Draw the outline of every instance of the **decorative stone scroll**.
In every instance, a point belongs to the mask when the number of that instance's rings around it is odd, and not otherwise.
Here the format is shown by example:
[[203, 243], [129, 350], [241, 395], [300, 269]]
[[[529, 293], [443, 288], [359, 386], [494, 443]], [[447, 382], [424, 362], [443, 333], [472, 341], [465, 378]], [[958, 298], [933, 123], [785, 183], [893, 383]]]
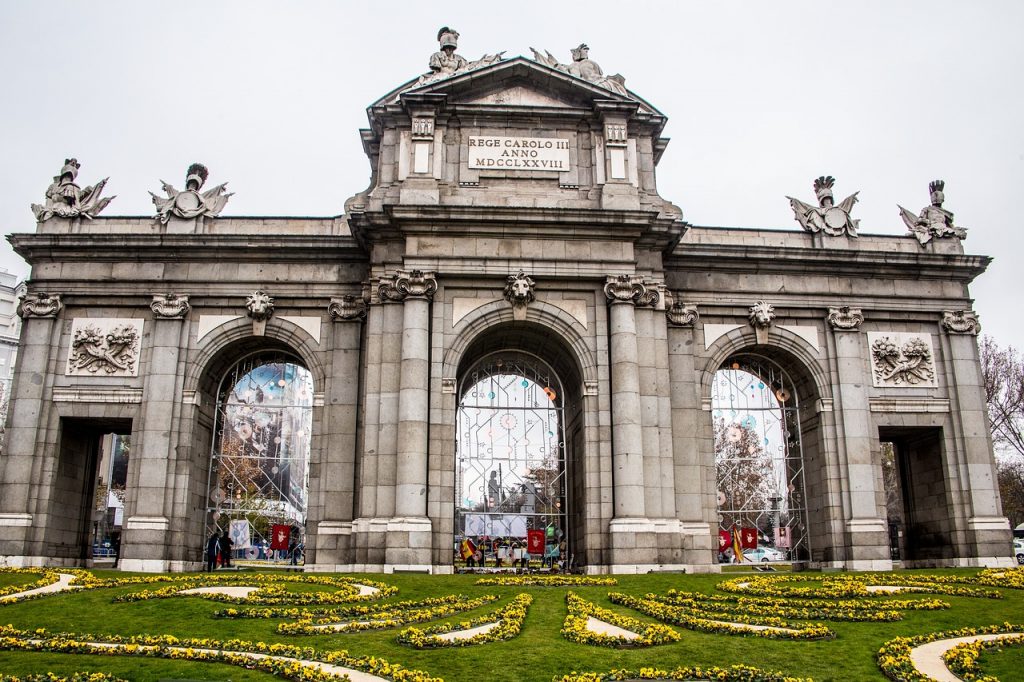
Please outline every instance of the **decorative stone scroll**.
[[871, 355], [873, 385], [877, 387], [896, 387], [905, 388], [918, 386], [931, 387], [936, 386], [934, 352], [930, 334], [899, 332], [868, 332], [868, 339]]
[[954, 214], [942, 207], [944, 200], [944, 181], [936, 180], [929, 183], [929, 187], [931, 204], [921, 210], [920, 214], [916, 216], [906, 209], [898, 205], [901, 217], [909, 230], [908, 234], [914, 236], [923, 247], [934, 238], [951, 238], [965, 239], [967, 230], [954, 225], [953, 220]]
[[981, 327], [977, 314], [972, 311], [944, 311], [941, 323], [942, 328], [949, 334], [959, 334], [976, 335], [980, 333]]
[[848, 306], [830, 307], [828, 310], [827, 321], [832, 328], [837, 331], [855, 331], [859, 329], [864, 320], [864, 316], [861, 309]]
[[246, 299], [246, 314], [255, 321], [260, 322], [264, 322], [270, 318], [274, 312], [274, 299], [266, 293], [260, 290], [257, 290], [248, 295]]
[[430, 300], [436, 292], [438, 287], [434, 273], [417, 270], [408, 271], [398, 271], [393, 277], [382, 277], [379, 282], [378, 295], [381, 300], [402, 301], [408, 298], [423, 298]]
[[115, 197], [99, 198], [109, 177], [102, 180], [94, 186], [79, 187], [75, 182], [81, 165], [74, 157], [66, 160], [58, 176], [53, 176], [53, 181], [46, 191], [44, 205], [32, 204], [31, 208], [38, 222], [42, 222], [52, 217], [71, 218], [83, 217], [91, 219], [101, 212]]
[[183, 319], [187, 316], [191, 309], [188, 296], [170, 293], [163, 295], [154, 295], [150, 307], [156, 319]]
[[694, 327], [699, 318], [699, 314], [696, 305], [686, 305], [676, 298], [666, 310], [666, 317], [669, 324], [679, 327]]
[[168, 195], [165, 199], [150, 192], [160, 222], [166, 224], [172, 215], [184, 219], [190, 219], [203, 215], [215, 217], [224, 209], [232, 193], [225, 193], [226, 183], [221, 184], [205, 192], [199, 192], [208, 177], [208, 170], [202, 163], [192, 163], [187, 170], [185, 187], [185, 191], [178, 191], [172, 185], [161, 180], [163, 191]]
[[788, 196], [796, 220], [807, 232], [814, 233], [823, 232], [828, 235], [857, 237], [857, 230], [859, 226], [859, 219], [852, 219], [850, 213], [857, 200], [858, 191], [844, 199], [838, 206], [834, 205], [832, 189], [835, 179], [831, 176], [821, 176], [814, 181], [814, 189], [820, 206], [815, 207]]
[[143, 320], [132, 318], [75, 318], [72, 323], [71, 334], [71, 344], [64, 373], [69, 376], [137, 376], [143, 326]]
[[37, 292], [35, 293], [27, 293], [20, 298], [16, 310], [17, 315], [23, 319], [34, 318], [55, 318], [64, 307], [60, 295]]
[[606, 295], [610, 303], [632, 303], [637, 306], [642, 307], [656, 306], [661, 296], [655, 287], [649, 287], [642, 277], [631, 275], [619, 275], [617, 276], [608, 276], [604, 289]]
[[332, 298], [328, 306], [328, 312], [331, 318], [335, 322], [341, 322], [360, 321], [366, 318], [367, 312], [367, 308], [366, 304], [363, 300], [352, 295], [345, 295], [340, 298]]

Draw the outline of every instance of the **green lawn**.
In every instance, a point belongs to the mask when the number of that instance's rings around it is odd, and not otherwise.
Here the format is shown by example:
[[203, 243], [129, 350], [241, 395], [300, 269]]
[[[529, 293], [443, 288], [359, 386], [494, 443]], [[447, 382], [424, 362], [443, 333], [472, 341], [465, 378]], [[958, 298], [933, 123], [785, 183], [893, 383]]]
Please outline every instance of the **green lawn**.
[[[939, 598], [952, 606], [941, 611], [905, 611], [902, 621], [881, 623], [827, 622], [837, 638], [819, 641], [771, 640], [759, 637], [701, 633], [674, 626], [682, 635], [679, 642], [646, 648], [616, 649], [570, 643], [559, 634], [566, 613], [565, 594], [569, 589], [604, 608], [648, 622], [653, 619], [608, 601], [609, 591], [637, 595], [674, 589], [712, 593], [719, 582], [737, 575], [667, 575], [617, 576], [616, 587], [539, 588], [475, 586], [475, 576], [372, 575], [361, 577], [397, 586], [400, 592], [388, 601], [420, 599], [458, 593], [472, 596], [498, 594], [500, 601], [439, 621], [417, 624], [421, 628], [441, 622], [459, 622], [491, 611], [522, 591], [534, 597], [521, 634], [513, 640], [449, 649], [415, 650], [396, 643], [397, 629], [321, 635], [282, 635], [275, 632], [280, 619], [214, 619], [211, 614], [229, 606], [194, 596], [112, 604], [114, 596], [160, 586], [139, 585], [64, 593], [0, 607], [0, 622], [24, 630], [42, 627], [52, 632], [92, 633], [103, 635], [159, 634], [227, 640], [233, 638], [308, 646], [321, 650], [347, 649], [353, 656], [372, 655], [443, 678], [446, 682], [517, 681], [547, 681], [572, 671], [605, 671], [622, 668], [744, 664], [820, 680], [884, 680], [873, 657], [886, 639], [1003, 622], [1024, 622], [1024, 591], [1002, 588], [1003, 600], [918, 594], [898, 598]], [[105, 671], [132, 681], [175, 679], [206, 680], [270, 680], [272, 676], [221, 664], [106, 656], [0, 651], [0, 672], [10, 674], [65, 673], [82, 670]], [[1002, 676], [1002, 680], [1024, 679], [1024, 653], [1019, 648], [986, 654], [982, 661], [983, 671]], [[293, 585], [291, 591], [331, 590], [320, 586]], [[0, 574], [0, 585], [11, 584], [13, 577], [29, 581], [29, 577]], [[940, 575], [971, 575], [972, 571], [931, 571]], [[97, 570], [101, 577], [122, 577], [128, 574]], [[245, 585], [245, 573], [239, 573], [237, 584]]]

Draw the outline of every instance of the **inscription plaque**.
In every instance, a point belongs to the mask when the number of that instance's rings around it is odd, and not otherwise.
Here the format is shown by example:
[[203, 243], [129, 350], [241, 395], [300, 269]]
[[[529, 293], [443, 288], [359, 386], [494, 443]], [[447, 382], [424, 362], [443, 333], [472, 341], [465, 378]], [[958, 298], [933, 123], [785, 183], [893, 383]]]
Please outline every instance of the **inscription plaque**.
[[557, 138], [506, 137], [501, 136], [471, 136], [468, 142], [469, 168], [474, 169], [527, 170], [566, 172], [570, 171], [570, 140]]

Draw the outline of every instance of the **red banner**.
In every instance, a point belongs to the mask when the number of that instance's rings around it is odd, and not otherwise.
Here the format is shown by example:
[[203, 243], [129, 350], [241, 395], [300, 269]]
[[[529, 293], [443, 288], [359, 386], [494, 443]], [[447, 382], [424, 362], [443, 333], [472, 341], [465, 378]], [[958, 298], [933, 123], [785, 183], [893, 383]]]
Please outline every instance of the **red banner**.
[[290, 526], [283, 524], [272, 525], [270, 550], [289, 550]]
[[527, 551], [532, 554], [541, 555], [544, 553], [545, 543], [545, 534], [543, 530], [527, 530], [528, 542], [528, 546]]
[[758, 545], [758, 533], [756, 528], [745, 527], [741, 529], [740, 536], [742, 549], [756, 549]]
[[731, 535], [730, 531], [726, 530], [719, 530], [719, 552], [723, 552], [729, 547], [731, 540]]

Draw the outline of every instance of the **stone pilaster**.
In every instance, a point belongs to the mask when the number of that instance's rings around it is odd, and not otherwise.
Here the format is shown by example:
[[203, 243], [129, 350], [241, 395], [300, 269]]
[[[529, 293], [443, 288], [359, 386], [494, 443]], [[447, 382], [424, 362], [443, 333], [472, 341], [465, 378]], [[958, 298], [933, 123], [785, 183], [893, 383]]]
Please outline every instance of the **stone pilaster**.
[[311, 549], [307, 537], [307, 570], [349, 570], [353, 562], [352, 549], [356, 471], [357, 431], [361, 329], [362, 323], [367, 315], [367, 305], [361, 297], [348, 295], [331, 300], [327, 311], [332, 321], [331, 371], [326, 388], [324, 412], [324, 445], [317, 477], [310, 480], [310, 499], [317, 502], [310, 508], [307, 524], [313, 531], [315, 543]]
[[[957, 456], [956, 468], [966, 480], [960, 480], [959, 487], [966, 499], [960, 507], [968, 518], [953, 518], [954, 527], [966, 529], [967, 547], [956, 547], [956, 556], [965, 558], [964, 564], [978, 566], [1012, 566], [1014, 561], [1006, 556], [1012, 535], [1009, 522], [1002, 514], [999, 504], [998, 484], [986, 411], [984, 385], [976, 339], [981, 327], [976, 314], [971, 311], [945, 311], [941, 320], [952, 402]], [[951, 462], [946, 468], [948, 473], [954, 468]]]
[[45, 558], [38, 543], [33, 543], [35, 531], [42, 528], [31, 498], [32, 486], [41, 482], [35, 479], [33, 462], [37, 458], [42, 459], [42, 435], [47, 417], [45, 396], [53, 353], [59, 346], [59, 330], [57, 318], [64, 306], [59, 295], [32, 293], [25, 296], [18, 304], [17, 313], [24, 319], [19, 349], [17, 380], [12, 387], [3, 456], [0, 460], [0, 545], [0, 556], [9, 566], [40, 565]]
[[148, 370], [145, 374], [141, 419], [132, 453], [131, 479], [126, 488], [132, 492], [126, 511], [120, 568], [131, 571], [165, 571], [168, 567], [170, 544], [168, 540], [173, 500], [168, 498], [168, 481], [175, 455], [173, 444], [174, 425], [180, 404], [179, 377], [180, 349], [186, 345], [183, 333], [185, 320], [191, 309], [187, 295], [154, 295], [150, 306], [153, 313], [150, 341]]
[[835, 344], [837, 380], [835, 388], [837, 400], [837, 423], [840, 430], [837, 445], [843, 458], [843, 482], [846, 541], [845, 568], [857, 570], [888, 570], [892, 567], [886, 522], [884, 518], [884, 491], [880, 490], [881, 480], [880, 470], [872, 455], [878, 440], [878, 433], [872, 431], [868, 395], [871, 379], [865, 359], [868, 355], [864, 335], [859, 331], [864, 316], [858, 308], [830, 308], [827, 320], [832, 330]]
[[431, 524], [426, 515], [429, 390], [429, 347], [430, 305], [438, 286], [433, 274], [415, 271], [399, 272], [394, 281], [394, 286], [384, 293], [389, 299], [403, 301], [403, 322], [398, 409], [397, 460], [395, 483], [395, 516], [388, 524], [386, 563], [393, 568], [425, 566], [430, 565], [431, 547]]

